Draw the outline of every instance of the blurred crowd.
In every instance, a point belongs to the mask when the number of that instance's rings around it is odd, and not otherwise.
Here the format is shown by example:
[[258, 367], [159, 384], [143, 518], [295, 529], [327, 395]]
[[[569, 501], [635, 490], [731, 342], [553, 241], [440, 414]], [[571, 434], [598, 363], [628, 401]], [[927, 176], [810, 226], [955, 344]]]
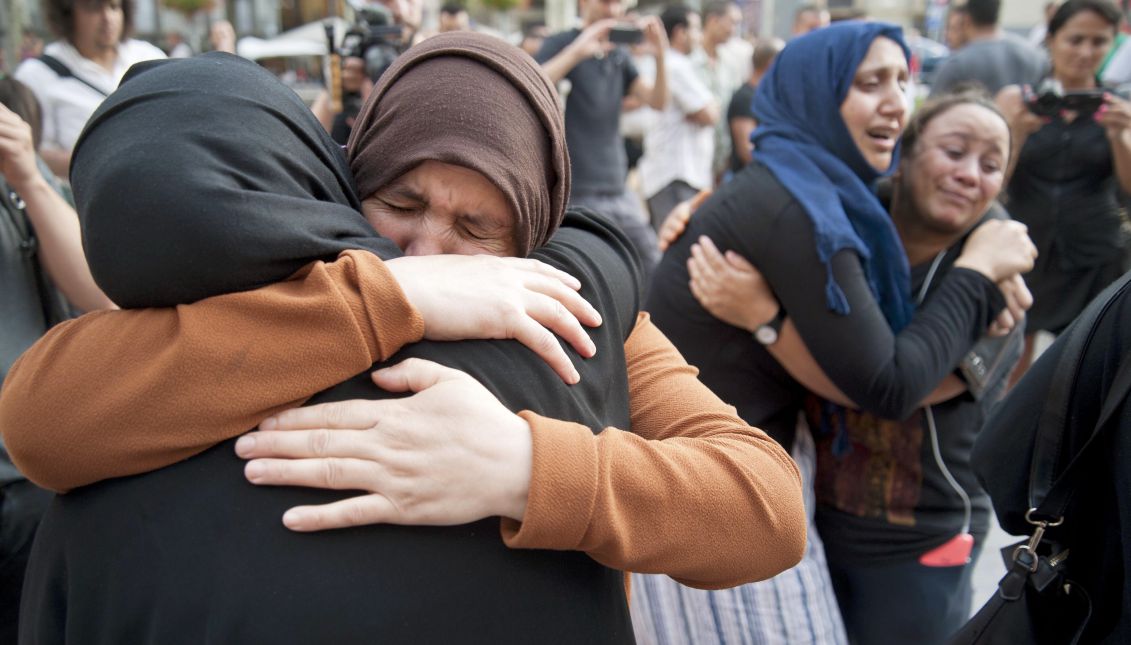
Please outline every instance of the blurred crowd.
[[[532, 23], [512, 42], [478, 32], [463, 4], [443, 5], [435, 30], [423, 29], [419, 1], [391, 0], [380, 5], [391, 25], [335, 52], [329, 84], [308, 106], [259, 66], [236, 56], [236, 33], [227, 21], [212, 23], [206, 53], [174, 34], [160, 47], [131, 37], [132, 0], [44, 0], [52, 42], [25, 33], [18, 66], [0, 78], [0, 379], [0, 642], [120, 641], [349, 641], [366, 632], [379, 640], [693, 643], [947, 643], [975, 611], [971, 578], [996, 514], [1016, 520], [1015, 500], [996, 496], [1029, 475], [996, 469], [1013, 418], [1042, 404], [1030, 371], [1040, 337], [1055, 338], [1130, 268], [1131, 46], [1124, 10], [1112, 0], [1051, 1], [1027, 38], [1002, 29], [1000, 0], [952, 1], [945, 17], [946, 56], [927, 73], [911, 35], [859, 12], [833, 22], [823, 3], [797, 9], [789, 39], [749, 36], [738, 4], [721, 0], [637, 13], [619, 0], [579, 0], [579, 25], [557, 33]], [[1111, 542], [1101, 563], [1083, 558], [1073, 575], [1094, 587], [1083, 642], [1131, 641], [1131, 550]], [[1123, 533], [1131, 498], [1118, 489], [1086, 512], [1112, 515], [1111, 541]], [[1122, 481], [1116, 459], [1096, 469], [1095, 481]], [[1111, 323], [1108, 356], [1131, 356]], [[335, 575], [352, 598], [335, 606]], [[374, 586], [384, 610], [362, 603]], [[1123, 573], [1113, 583], [1087, 566]]]

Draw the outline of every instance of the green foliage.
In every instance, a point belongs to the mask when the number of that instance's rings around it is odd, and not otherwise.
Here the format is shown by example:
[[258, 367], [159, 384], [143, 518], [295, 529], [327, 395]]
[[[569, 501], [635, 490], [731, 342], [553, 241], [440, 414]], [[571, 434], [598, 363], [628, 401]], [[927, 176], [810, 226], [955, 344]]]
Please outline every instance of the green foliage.
[[208, 11], [214, 8], [215, 4], [215, 0], [162, 0], [164, 5], [169, 8], [180, 12], [189, 17], [201, 11]]
[[508, 11], [516, 8], [519, 4], [519, 0], [480, 0], [480, 3], [487, 8], [496, 11]]

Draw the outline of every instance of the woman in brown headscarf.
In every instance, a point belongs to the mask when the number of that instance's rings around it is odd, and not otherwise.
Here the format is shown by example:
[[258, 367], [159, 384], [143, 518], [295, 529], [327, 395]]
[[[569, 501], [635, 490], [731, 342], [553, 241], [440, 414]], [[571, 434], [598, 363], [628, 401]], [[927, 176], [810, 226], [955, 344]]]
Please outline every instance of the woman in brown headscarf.
[[[582, 382], [572, 388], [501, 355], [499, 342], [449, 346], [479, 348], [458, 366], [481, 375], [493, 394], [460, 372], [422, 361], [406, 361], [373, 377], [385, 390], [419, 392], [398, 401], [353, 401], [302, 408], [264, 423], [273, 430], [247, 436], [239, 448], [251, 482], [368, 490], [361, 497], [299, 497], [295, 488], [245, 488], [239, 494], [273, 494], [280, 510], [304, 502], [308, 505], [285, 516], [288, 527], [303, 530], [379, 522], [462, 526], [407, 533], [418, 546], [462, 530], [464, 544], [483, 539], [483, 520], [502, 515], [502, 538], [515, 559], [573, 550], [588, 554], [554, 576], [593, 560], [613, 569], [666, 572], [696, 586], [722, 586], [771, 575], [797, 561], [804, 540], [803, 515], [796, 470], [783, 451], [707, 391], [666, 340], [643, 315], [623, 327], [623, 346], [601, 345], [597, 360], [581, 363]], [[75, 322], [23, 358], [0, 404], [0, 422], [18, 458], [41, 482], [61, 488], [164, 466], [228, 439], [227, 444], [146, 476], [143, 480], [231, 454], [231, 440], [272, 413], [304, 401], [317, 390], [289, 355], [296, 345], [320, 347], [319, 369], [339, 369], [338, 381], [359, 372], [354, 346], [335, 343], [349, 326], [371, 351], [385, 336], [404, 322], [378, 319], [354, 306], [324, 309], [314, 326], [275, 334], [273, 321], [294, 318], [293, 300], [278, 285], [167, 310], [136, 311]], [[411, 50], [394, 65], [363, 111], [350, 146], [350, 162], [364, 197], [363, 210], [377, 229], [410, 253], [523, 253], [545, 242], [563, 217], [569, 170], [552, 88], [532, 60], [506, 44], [480, 35], [439, 36]], [[580, 398], [592, 407], [581, 419], [619, 418], [618, 383], [626, 383], [630, 399], [621, 424], [635, 432], [555, 420], [526, 411], [516, 416], [498, 403], [552, 412], [561, 400]], [[601, 381], [599, 362], [623, 350], [628, 372]], [[620, 326], [614, 302], [640, 298], [631, 290], [608, 294], [604, 328]], [[326, 400], [377, 396], [356, 378]], [[460, 572], [485, 554], [438, 566], [457, 566], [436, 594], [459, 586]], [[184, 334], [206, 335], [213, 364], [203, 363]], [[581, 263], [587, 288], [601, 288], [601, 270], [625, 270]], [[323, 270], [319, 293], [350, 285], [345, 277]], [[394, 527], [379, 525], [365, 528], [374, 550]], [[329, 539], [358, 535], [351, 531], [319, 535], [320, 552], [333, 552]], [[497, 593], [523, 592], [504, 584], [474, 598], [481, 605]], [[348, 252], [361, 273], [378, 259]], [[563, 585], [556, 606], [577, 601]], [[407, 343], [420, 338], [418, 327], [396, 337]], [[48, 407], [65, 393], [75, 405]], [[604, 226], [599, 219], [579, 217], [593, 230]], [[165, 486], [164, 494], [184, 494], [179, 487]], [[385, 558], [408, 557], [401, 551], [387, 551]], [[421, 343], [401, 351], [411, 357]], [[102, 486], [131, 485], [132, 479]]]

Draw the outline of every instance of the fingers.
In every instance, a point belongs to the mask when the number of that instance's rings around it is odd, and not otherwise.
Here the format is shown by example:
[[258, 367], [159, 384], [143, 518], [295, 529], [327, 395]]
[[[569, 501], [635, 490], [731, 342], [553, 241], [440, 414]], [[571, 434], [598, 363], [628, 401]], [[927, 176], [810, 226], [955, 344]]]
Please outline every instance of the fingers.
[[[546, 279], [541, 278], [529, 281], [526, 286], [529, 290], [543, 295], [562, 306], [564, 314], [569, 314], [574, 321], [592, 327], [598, 327], [603, 323], [600, 313], [583, 297], [576, 290], [581, 288], [579, 282], [577, 288], [572, 288], [555, 279]], [[543, 308], [545, 304], [543, 299], [537, 299]]]
[[416, 393], [433, 386], [444, 380], [466, 378], [471, 379], [464, 372], [443, 366], [432, 361], [416, 358], [409, 358], [394, 366], [374, 371], [370, 376], [375, 384], [382, 389], [392, 392], [405, 392], [410, 391]]
[[372, 448], [363, 429], [352, 430], [318, 428], [320, 429], [281, 431], [264, 431], [252, 432], [240, 437], [235, 446], [237, 455], [245, 459], [271, 458], [294, 459], [336, 457], [367, 457], [375, 454], [376, 450]]
[[666, 251], [684, 232], [691, 215], [690, 208], [682, 204], [672, 210], [662, 224], [658, 234], [659, 250]]
[[743, 256], [732, 250], [728, 250], [725, 254], [726, 260], [734, 269], [744, 272], [757, 274], [759, 278], [763, 277], [754, 265], [747, 260]]
[[[513, 338], [533, 351], [541, 358], [568, 384], [577, 384], [580, 380], [580, 376], [569, 357], [559, 343], [556, 337], [545, 327], [530, 318], [521, 318], [513, 328], [507, 330], [507, 336]], [[584, 356], [592, 356], [597, 349], [579, 324], [572, 333], [559, 331], [565, 339], [569, 342]], [[568, 315], [565, 320], [573, 320]]]
[[[524, 315], [515, 322], [523, 328], [537, 328], [543, 332], [536, 341], [539, 346], [547, 344], [557, 347], [558, 343], [552, 334], [556, 334], [570, 344], [578, 353], [587, 358], [596, 354], [596, 347], [574, 313], [559, 301], [547, 296], [531, 296]], [[535, 351], [540, 348], [529, 344], [525, 335], [518, 333], [522, 330], [516, 329], [515, 338]]]
[[373, 401], [352, 400], [341, 402], [336, 402], [296, 408], [279, 413], [262, 421], [259, 426], [260, 431], [308, 430], [321, 428], [334, 429], [361, 429], [375, 426], [378, 420], [381, 402]]
[[692, 252], [694, 255], [697, 251], [703, 260], [712, 272], [722, 272], [728, 269], [727, 262], [722, 254], [708, 236], [700, 236], [697, 245], [693, 245]]
[[295, 486], [336, 490], [374, 490], [379, 467], [374, 461], [348, 458], [319, 458], [315, 459], [254, 459], [245, 466], [245, 477], [251, 484], [271, 486]]
[[555, 278], [568, 287], [576, 291], [580, 289], [582, 285], [577, 278], [568, 273], [536, 259], [527, 259], [513, 258], [513, 260], [519, 263], [529, 270]]
[[307, 532], [366, 525], [380, 523], [397, 523], [396, 519], [399, 515], [395, 506], [384, 496], [377, 494], [371, 494], [351, 498], [328, 504], [313, 506], [302, 506], [289, 509], [283, 516], [283, 524], [292, 531]]

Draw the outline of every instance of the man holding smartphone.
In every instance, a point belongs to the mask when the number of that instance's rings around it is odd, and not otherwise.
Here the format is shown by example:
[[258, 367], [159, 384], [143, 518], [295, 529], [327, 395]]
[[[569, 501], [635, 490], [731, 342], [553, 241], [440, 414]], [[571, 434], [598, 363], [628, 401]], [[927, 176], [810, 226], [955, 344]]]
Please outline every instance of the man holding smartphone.
[[633, 25], [642, 32], [641, 37], [652, 49], [656, 63], [655, 81], [650, 84], [640, 76], [627, 50], [618, 46], [609, 38], [615, 29], [618, 41], [634, 37], [622, 22], [625, 9], [620, 0], [581, 0], [583, 26], [552, 35], [545, 42], [535, 58], [555, 84], [567, 79], [571, 83], [565, 108], [566, 138], [572, 166], [573, 182], [570, 199], [571, 205], [585, 206], [614, 219], [635, 245], [649, 273], [657, 262], [659, 255], [655, 234], [649, 226], [639, 199], [626, 188], [627, 162], [618, 128], [623, 96], [630, 95], [657, 110], [663, 110], [669, 100], [664, 61], [668, 40], [662, 25], [657, 17], [643, 18]]

